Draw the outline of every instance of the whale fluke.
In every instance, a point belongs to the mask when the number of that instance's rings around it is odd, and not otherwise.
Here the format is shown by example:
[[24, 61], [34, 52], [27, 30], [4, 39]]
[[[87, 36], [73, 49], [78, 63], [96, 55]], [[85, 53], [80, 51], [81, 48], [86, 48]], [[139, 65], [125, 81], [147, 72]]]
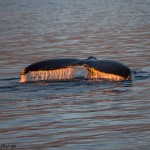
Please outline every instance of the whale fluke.
[[[130, 68], [123, 64], [122, 63], [110, 60], [99, 60], [92, 56], [91, 56], [86, 59], [69, 58], [51, 59], [34, 63], [28, 66], [22, 70], [21, 75], [21, 82], [23, 82], [27, 81], [27, 79], [26, 74], [30, 74], [31, 78], [35, 78], [36, 80], [57, 79], [68, 79], [72, 78], [73, 68], [80, 66], [81, 66], [85, 67], [88, 71], [89, 73], [87, 77], [86, 75], [86, 78], [95, 79], [101, 79], [118, 80], [116, 81], [125, 80], [131, 80], [132, 74]], [[40, 77], [38, 76], [40, 73]]]

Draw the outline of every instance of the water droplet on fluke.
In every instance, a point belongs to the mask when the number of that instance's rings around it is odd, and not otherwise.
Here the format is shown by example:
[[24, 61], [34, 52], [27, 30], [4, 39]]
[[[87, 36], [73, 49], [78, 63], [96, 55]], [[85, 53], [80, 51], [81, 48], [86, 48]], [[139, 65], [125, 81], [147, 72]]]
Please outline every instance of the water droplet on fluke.
[[63, 80], [72, 79], [73, 77], [73, 68], [64, 68], [62, 69], [51, 70], [45, 71], [40, 71], [42, 70], [36, 71], [31, 71], [27, 74], [25, 75], [21, 75], [21, 78], [20, 83], [28, 81], [33, 81], [48, 80]]

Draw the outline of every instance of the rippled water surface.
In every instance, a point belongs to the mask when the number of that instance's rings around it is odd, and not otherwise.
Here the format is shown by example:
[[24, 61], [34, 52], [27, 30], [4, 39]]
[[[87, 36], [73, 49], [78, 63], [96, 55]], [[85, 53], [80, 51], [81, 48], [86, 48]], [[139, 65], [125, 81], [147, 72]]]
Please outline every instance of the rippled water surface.
[[[23, 150], [48, 150], [55, 149], [74, 150], [81, 149], [110, 150], [143, 149], [148, 150], [150, 146], [150, 54], [150, 0], [138, 0], [134, 1], [124, 0], [93, 0], [95, 1], [87, 0], [28, 0], [24, 1], [10, 0], [1, 1], [0, 2], [0, 149], [11, 149], [14, 143], [14, 149]], [[35, 82], [19, 83], [21, 70], [28, 65], [37, 61], [54, 58], [72, 57], [77, 58], [86, 58], [93, 55], [99, 59], [107, 59], [119, 61], [130, 67], [134, 75], [134, 81], [112, 82], [106, 81], [70, 80], [68, 81], [41, 81]]]

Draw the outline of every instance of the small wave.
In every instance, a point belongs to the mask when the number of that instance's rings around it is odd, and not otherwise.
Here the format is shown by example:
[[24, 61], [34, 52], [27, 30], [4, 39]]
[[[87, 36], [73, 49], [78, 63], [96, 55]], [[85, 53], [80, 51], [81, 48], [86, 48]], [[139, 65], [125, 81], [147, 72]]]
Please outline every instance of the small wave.
[[7, 78], [0, 78], [1, 85], [0, 86], [0, 92], [11, 91], [16, 91], [18, 88], [18, 83], [19, 77], [11, 77]]
[[139, 70], [135, 70], [133, 71], [134, 79], [135, 80], [142, 80], [149, 79], [150, 77], [150, 72], [143, 71]]
[[0, 81], [10, 81], [15, 80], [19, 80], [19, 77], [12, 77], [10, 78], [1, 78]]

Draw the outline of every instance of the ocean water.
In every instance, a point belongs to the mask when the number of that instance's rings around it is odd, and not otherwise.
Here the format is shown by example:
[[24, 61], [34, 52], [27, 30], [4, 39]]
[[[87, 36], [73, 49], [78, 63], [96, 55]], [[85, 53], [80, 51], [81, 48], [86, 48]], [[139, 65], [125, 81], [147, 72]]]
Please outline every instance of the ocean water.
[[[133, 150], [148, 150], [150, 146], [150, 54], [150, 0], [137, 0], [133, 1], [127, 0], [96, 0], [92, 1], [88, 0], [28, 0], [24, 1], [10, 0], [0, 0], [0, 149], [35, 150], [70, 150], [84, 149], [89, 150], [93, 149], [98, 150], [124, 150], [128, 149]], [[81, 80], [43, 81], [20, 83], [20, 73], [23, 68], [35, 62], [53, 58], [86, 58], [92, 55], [98, 59], [105, 59], [118, 61], [130, 67], [134, 75], [134, 79], [130, 81], [114, 82], [116, 81], [99, 81]]]

